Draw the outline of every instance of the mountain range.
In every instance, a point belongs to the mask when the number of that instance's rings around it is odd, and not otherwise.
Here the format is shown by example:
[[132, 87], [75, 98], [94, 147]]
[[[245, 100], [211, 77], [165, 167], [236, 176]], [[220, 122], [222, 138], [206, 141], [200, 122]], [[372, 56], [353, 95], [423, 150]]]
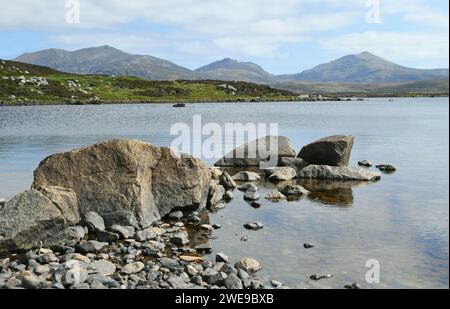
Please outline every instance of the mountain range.
[[176, 80], [180, 79], [193, 80], [209, 79], [229, 81], [233, 80], [275, 85], [276, 84], [300, 82], [359, 84], [384, 84], [408, 82], [439, 80], [449, 80], [449, 69], [414, 69], [398, 65], [367, 52], [355, 55], [349, 55], [325, 64], [320, 65], [297, 74], [283, 75], [278, 76], [271, 74], [255, 63], [247, 62], [241, 62], [228, 58], [204, 66], [196, 70], [192, 70], [175, 64], [169, 61], [151, 56], [129, 54], [109, 46], [103, 46], [71, 51], [67, 51], [59, 49], [50, 49], [24, 54], [13, 60], [36, 65], [46, 66], [60, 71], [79, 74], [91, 74], [125, 76], [134, 76], [149, 80]]

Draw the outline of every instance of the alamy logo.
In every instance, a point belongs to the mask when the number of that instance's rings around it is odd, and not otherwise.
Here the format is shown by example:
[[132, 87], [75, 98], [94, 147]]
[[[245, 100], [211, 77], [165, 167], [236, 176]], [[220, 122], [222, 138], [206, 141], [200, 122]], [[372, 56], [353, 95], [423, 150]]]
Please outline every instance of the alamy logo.
[[80, 1], [78, 0], [67, 0], [65, 4], [66, 11], [65, 20], [67, 24], [79, 24], [80, 22]]
[[367, 13], [366, 14], [366, 22], [370, 24], [380, 24], [382, 23], [381, 16], [381, 7], [380, 0], [367, 0], [366, 5], [368, 9]]
[[366, 278], [365, 279], [368, 284], [380, 284], [381, 280], [380, 279], [380, 272], [381, 270], [379, 261], [374, 259], [373, 259], [366, 261], [366, 268], [370, 269], [369, 270], [366, 274]]
[[[192, 126], [186, 123], [177, 123], [172, 126], [170, 130], [170, 135], [176, 137], [171, 144], [171, 149], [179, 153], [185, 153], [192, 154], [194, 157], [206, 159], [219, 159], [223, 157], [239, 159], [255, 159], [262, 158], [259, 167], [263, 169], [277, 166], [278, 160], [277, 149], [278, 151], [278, 138], [274, 141], [257, 143], [250, 143], [252, 142], [267, 136], [278, 136], [278, 123], [272, 123], [268, 124], [264, 123], [226, 123], [222, 126], [217, 123], [210, 123], [202, 124], [202, 119], [201, 115], [195, 115], [193, 118]], [[244, 151], [233, 152], [234, 149], [248, 143], [248, 148]]]

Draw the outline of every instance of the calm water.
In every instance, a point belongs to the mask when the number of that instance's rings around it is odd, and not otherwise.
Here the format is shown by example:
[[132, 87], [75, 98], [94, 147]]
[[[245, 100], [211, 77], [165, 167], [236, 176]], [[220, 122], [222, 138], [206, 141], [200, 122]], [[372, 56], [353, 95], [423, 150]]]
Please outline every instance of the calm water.
[[[55, 107], [0, 107], [0, 197], [8, 198], [30, 186], [33, 171], [41, 160], [48, 155], [112, 138], [127, 138], [140, 139], [161, 146], [169, 146], [173, 139], [169, 132], [171, 125], [177, 122], [192, 123], [192, 115], [202, 115], [203, 122], [236, 122], [279, 123], [280, 135], [289, 136], [296, 149], [318, 138], [335, 134], [352, 134], [357, 138], [352, 157], [352, 165], [363, 158], [378, 163], [392, 163], [398, 167], [398, 172], [392, 175], [384, 175], [382, 181], [375, 184], [342, 183], [334, 184], [315, 184], [313, 197], [297, 202], [285, 202], [274, 204], [263, 201], [261, 209], [254, 209], [242, 200], [242, 194], [237, 192], [235, 200], [223, 211], [210, 215], [211, 222], [222, 224], [223, 228], [214, 233], [213, 248], [223, 251], [234, 260], [247, 256], [258, 258], [264, 267], [261, 276], [270, 279], [278, 279], [298, 287], [342, 288], [346, 283], [359, 282], [364, 288], [449, 288], [449, 103], [448, 98], [429, 99], [397, 99], [393, 102], [383, 99], [375, 99], [362, 103], [341, 103], [211, 104], [193, 104], [184, 109], [174, 109], [168, 105], [61, 106]], [[366, 260], [377, 259], [381, 266], [381, 284], [371, 286], [365, 282]], [[258, 232], [247, 232], [241, 225], [252, 220], [262, 221], [266, 227]], [[313, 273], [333, 274], [335, 278], [312, 283], [307, 278]], [[314, 249], [306, 250], [302, 247], [305, 242], [316, 244]], [[263, 197], [272, 185], [261, 184]], [[240, 242], [241, 236], [250, 236], [249, 242]], [[214, 160], [205, 160], [211, 165]]]

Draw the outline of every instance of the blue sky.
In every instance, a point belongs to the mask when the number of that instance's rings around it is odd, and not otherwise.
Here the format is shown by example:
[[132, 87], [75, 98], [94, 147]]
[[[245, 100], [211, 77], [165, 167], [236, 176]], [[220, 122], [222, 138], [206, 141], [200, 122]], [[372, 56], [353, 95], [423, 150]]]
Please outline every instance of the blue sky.
[[[368, 51], [400, 64], [420, 68], [449, 68], [449, 27], [448, 0], [249, 0], [81, 0], [17, 0], [3, 3], [0, 13], [0, 58], [11, 59], [23, 53], [49, 48], [59, 48], [71, 50], [93, 46], [110, 45], [131, 53], [147, 54], [166, 59], [192, 69], [226, 57], [258, 63], [273, 74], [295, 73], [345, 55]], [[79, 3], [79, 23], [68, 23], [67, 16], [71, 17]]]

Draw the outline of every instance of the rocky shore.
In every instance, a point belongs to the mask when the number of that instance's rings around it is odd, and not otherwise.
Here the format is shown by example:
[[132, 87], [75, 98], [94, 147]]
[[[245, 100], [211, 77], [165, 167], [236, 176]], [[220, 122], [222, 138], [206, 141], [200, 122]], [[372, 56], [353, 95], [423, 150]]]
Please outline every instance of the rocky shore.
[[[311, 181], [329, 180], [374, 182], [381, 179], [381, 174], [368, 170], [367, 161], [359, 163], [367, 168], [348, 167], [349, 160], [354, 141], [352, 136], [334, 136], [322, 139], [304, 147], [297, 156], [288, 138], [271, 136], [255, 141], [233, 151], [234, 156], [228, 155], [210, 169], [203, 162], [188, 155], [176, 155], [167, 148], [161, 148], [138, 141], [113, 140], [65, 153], [53, 155], [43, 160], [34, 173], [32, 189], [19, 194], [8, 201], [0, 199], [0, 288], [55, 289], [69, 289], [140, 288], [147, 289], [170, 288], [178, 289], [193, 288], [261, 289], [286, 288], [283, 283], [268, 279], [258, 279], [257, 273], [264, 267], [255, 258], [245, 257], [233, 262], [225, 253], [218, 253], [212, 261], [205, 258], [213, 252], [210, 240], [221, 226], [209, 220], [208, 212], [223, 209], [234, 199], [234, 190], [245, 191], [244, 199], [256, 206], [261, 198], [275, 202], [283, 200], [296, 201], [310, 195], [310, 191], [292, 180], [299, 178]], [[257, 153], [256, 158], [247, 158], [237, 154], [255, 146], [277, 146], [275, 151], [278, 157], [277, 167], [254, 172], [246, 170], [267, 160], [274, 154], [274, 147], [262, 147], [256, 149], [271, 149], [272, 153]], [[275, 183], [278, 187], [265, 197], [259, 193], [258, 182], [262, 180]], [[243, 222], [243, 228], [256, 231], [265, 228], [261, 222]], [[385, 173], [396, 171], [395, 166], [384, 164], [377, 167]], [[329, 275], [312, 274], [312, 280], [327, 279]], [[312, 249], [313, 245], [305, 243], [305, 248]], [[231, 169], [239, 169], [231, 174]]]

